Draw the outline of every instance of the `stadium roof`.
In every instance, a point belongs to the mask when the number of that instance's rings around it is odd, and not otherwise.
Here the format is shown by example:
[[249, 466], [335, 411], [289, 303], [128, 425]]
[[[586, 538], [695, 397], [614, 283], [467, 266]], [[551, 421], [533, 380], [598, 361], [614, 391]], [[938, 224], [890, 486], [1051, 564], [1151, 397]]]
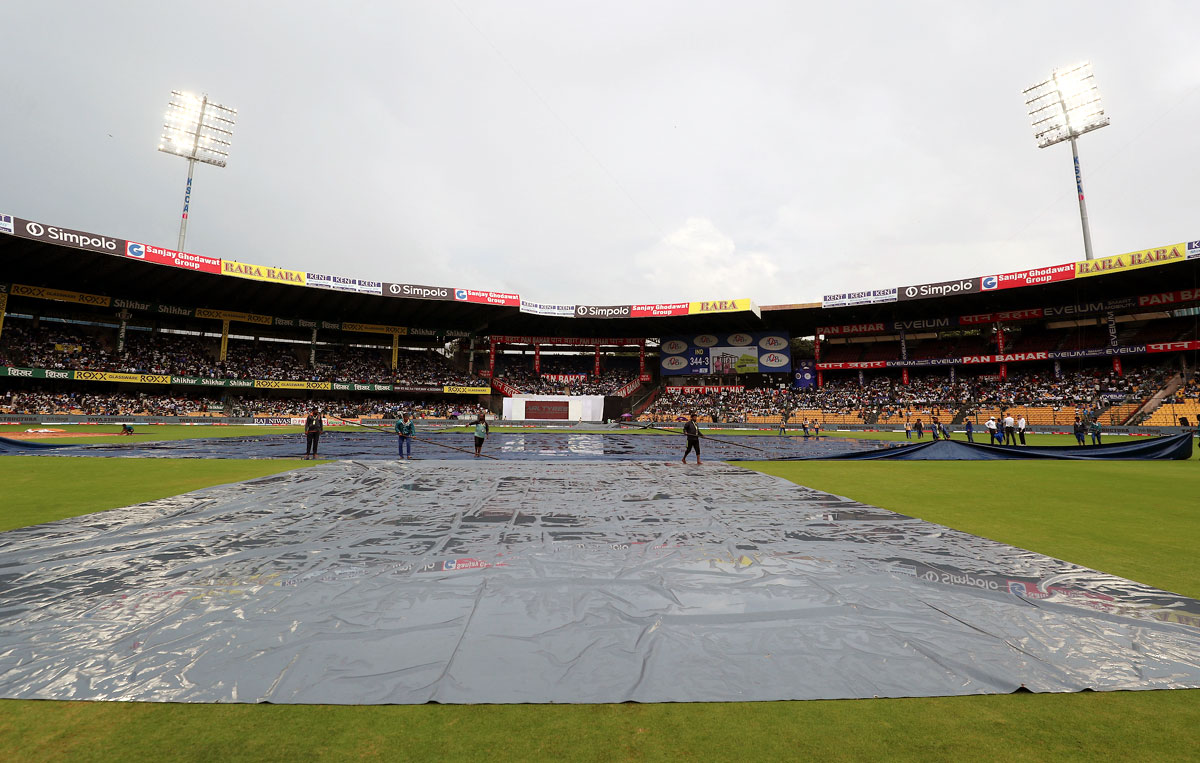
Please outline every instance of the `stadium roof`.
[[79, 232], [0, 215], [0, 246], [0, 283], [64, 289], [182, 307], [249, 312], [283, 318], [355, 322], [496, 335], [597, 337], [656, 337], [720, 331], [788, 330], [793, 336], [812, 335], [819, 327], [903, 320], [916, 320], [1080, 304], [1200, 287], [1200, 242], [1183, 243], [1086, 262], [1068, 263], [1036, 270], [825, 296], [822, 301], [757, 308], [749, 298], [659, 305], [533, 305], [514, 295], [460, 288], [339, 279], [335, 276], [286, 270], [286, 266], [261, 266], [174, 252], [119, 239]]

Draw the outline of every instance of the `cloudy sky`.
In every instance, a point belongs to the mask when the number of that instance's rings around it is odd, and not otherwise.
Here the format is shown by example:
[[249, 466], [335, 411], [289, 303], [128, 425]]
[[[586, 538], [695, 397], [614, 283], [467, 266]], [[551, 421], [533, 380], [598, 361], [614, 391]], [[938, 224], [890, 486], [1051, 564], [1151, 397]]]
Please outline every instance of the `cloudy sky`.
[[187, 249], [244, 261], [382, 280], [514, 291], [537, 301], [598, 304], [752, 297], [761, 304], [813, 301], [825, 293], [950, 279], [1083, 259], [1069, 147], [1036, 148], [1020, 92], [1058, 67], [1090, 58], [1113, 124], [1080, 140], [1095, 253], [1112, 254], [1199, 237], [1200, 2], [782, 2], [438, 0], [360, 3], [23, 0], [7, 4], [0, 18], [0, 212], [175, 248], [186, 173], [185, 160], [156, 152], [163, 110], [171, 89], [201, 92], [240, 111], [228, 168], [197, 167]]

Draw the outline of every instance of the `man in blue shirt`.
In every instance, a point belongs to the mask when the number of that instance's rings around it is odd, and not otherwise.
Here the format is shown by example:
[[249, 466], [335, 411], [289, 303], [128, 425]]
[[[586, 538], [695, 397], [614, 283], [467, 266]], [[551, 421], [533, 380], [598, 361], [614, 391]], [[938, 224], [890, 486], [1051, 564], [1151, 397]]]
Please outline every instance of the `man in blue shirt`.
[[406, 458], [411, 459], [411, 441], [416, 432], [415, 427], [415, 423], [411, 421], [411, 413], [405, 412], [402, 419], [397, 421], [395, 425], [395, 430], [398, 436], [398, 442], [399, 456], [402, 460]]

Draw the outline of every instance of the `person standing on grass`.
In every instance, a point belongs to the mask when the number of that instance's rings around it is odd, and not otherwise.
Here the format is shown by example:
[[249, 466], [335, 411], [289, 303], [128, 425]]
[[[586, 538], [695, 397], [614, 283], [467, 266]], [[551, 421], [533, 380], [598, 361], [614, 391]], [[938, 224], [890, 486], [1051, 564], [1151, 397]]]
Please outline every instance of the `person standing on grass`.
[[694, 450], [696, 454], [696, 464], [701, 465], [700, 444], [699, 438], [704, 436], [697, 424], [697, 414], [693, 412], [683, 427], [683, 431], [686, 436], [687, 443], [685, 452], [681, 461], [686, 464], [687, 456]]
[[988, 437], [988, 444], [992, 445], [996, 443], [997, 435], [997, 424], [994, 416], [989, 418], [985, 425]]
[[904, 432], [907, 440], [911, 440], [912, 436], [912, 423], [906, 419], [904, 423]]
[[1080, 417], [1076, 415], [1073, 427], [1073, 433], [1077, 441], [1078, 445], [1083, 446], [1085, 445], [1085, 426]]
[[965, 434], [968, 442], [973, 444], [973, 424], [969, 417], [965, 423]]
[[924, 427], [922, 420], [918, 418], [915, 423], [913, 428], [916, 434], [918, 440], [923, 439]]
[[781, 418], [779, 428], [779, 434], [781, 437], [786, 435], [787, 430], [786, 430], [788, 419], [788, 414], [786, 410], [784, 410], [781, 415]]
[[306, 450], [305, 459], [308, 460], [316, 459], [318, 452], [319, 439], [323, 431], [323, 421], [319, 410], [314, 407], [305, 421], [304, 427], [304, 431], [306, 439]]
[[1015, 421], [1010, 413], [1004, 416], [1003, 423], [1004, 439], [1003, 444], [1016, 446]]
[[416, 432], [415, 428], [415, 424], [411, 419], [411, 413], [405, 412], [402, 419], [396, 422], [395, 429], [398, 439], [399, 458], [403, 459], [407, 458], [411, 460], [411, 441]]
[[1026, 445], [1026, 438], [1027, 422], [1024, 416], [1022, 414], [1018, 419], [1016, 424], [1018, 437], [1021, 445]]
[[1093, 419], [1090, 424], [1089, 428], [1091, 437], [1091, 445], [1101, 445], [1101, 425], [1097, 419]]
[[814, 429], [814, 437], [819, 439], [821, 427], [821, 423], [819, 419], [815, 419], [813, 423]]
[[806, 417], [802, 423], [802, 428], [803, 436], [806, 440], [810, 436], [809, 425], [809, 421]]
[[474, 425], [474, 457], [478, 458], [481, 457], [481, 451], [484, 443], [490, 432], [489, 426], [486, 421], [485, 414], [480, 413]]

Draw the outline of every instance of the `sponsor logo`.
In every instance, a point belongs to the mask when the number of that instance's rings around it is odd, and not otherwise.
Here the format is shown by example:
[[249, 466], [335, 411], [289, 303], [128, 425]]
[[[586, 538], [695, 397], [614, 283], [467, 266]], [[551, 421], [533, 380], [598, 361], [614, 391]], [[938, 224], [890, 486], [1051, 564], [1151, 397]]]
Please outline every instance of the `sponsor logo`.
[[772, 368], [780, 368], [789, 364], [790, 360], [789, 356], [781, 353], [773, 352], [761, 354], [759, 360], [760, 365]]
[[575, 317], [575, 305], [565, 305], [545, 304], [528, 301], [521, 299], [519, 308], [521, 312], [554, 317]]
[[466, 301], [468, 297], [466, 289], [457, 289], [454, 295], [455, 299], [461, 301]]
[[39, 223], [13, 218], [13, 234], [27, 238], [61, 244], [78, 248], [110, 254], [117, 254], [123, 250], [123, 242], [115, 239], [85, 232], [43, 225]]
[[750, 299], [737, 299], [733, 300], [701, 301], [688, 303], [688, 313], [693, 314], [746, 311], [752, 310], [757, 312], [757, 308], [753, 305]]
[[883, 332], [886, 326], [881, 322], [875, 323], [853, 324], [848, 325], [819, 327], [815, 330], [815, 334], [834, 335], [868, 333]]
[[986, 276], [981, 279], [981, 290], [987, 291], [999, 288], [999, 280], [997, 276]]
[[758, 343], [759, 347], [765, 350], [774, 351], [782, 351], [786, 349], [789, 343], [787, 339], [782, 336], [772, 335], [761, 338]]
[[696, 347], [707, 348], [712, 347], [717, 345], [719, 340], [715, 335], [699, 335], [694, 338], [693, 343]]
[[383, 291], [385, 295], [401, 298], [411, 298], [437, 300], [452, 300], [451, 290], [447, 287], [436, 287], [411, 284], [383, 283]]
[[126, 256], [138, 259], [145, 259], [145, 249], [143, 245], [135, 242], [127, 242], [126, 249]]
[[112, 306], [117, 308], [134, 310], [149, 311], [155, 306], [151, 303], [142, 302], [126, 299], [120, 299], [114, 298], [112, 301]]
[[689, 303], [657, 303], [655, 304], [633, 305], [630, 312], [631, 317], [662, 317], [680, 315], [685, 315], [689, 313]]
[[576, 305], [575, 312], [576, 317], [589, 318], [624, 318], [631, 317], [631, 305], [606, 306]]
[[1187, 259], [1186, 244], [1180, 243], [1168, 247], [1158, 248], [1084, 261], [1075, 263], [1075, 277], [1079, 278], [1170, 263]]
[[688, 347], [687, 343], [680, 340], [670, 340], [663, 343], [660, 348], [664, 353], [671, 354], [676, 354], [685, 352]]
[[444, 386], [441, 391], [446, 394], [469, 394], [482, 395], [491, 393], [491, 388], [486, 386]]
[[255, 280], [288, 284], [301, 286], [306, 284], [306, 272], [278, 268], [231, 261], [222, 261], [222, 267], [221, 272], [226, 275]]
[[1138, 306], [1153, 306], [1200, 301], [1200, 289], [1192, 289], [1173, 292], [1150, 295], [1145, 295], [1138, 298]]
[[853, 292], [824, 296], [822, 302], [823, 307], [836, 307], [893, 302], [897, 301], [897, 288]]
[[0, 233], [13, 234], [14, 232], [14, 227], [13, 216], [5, 214], [0, 214]]
[[672, 355], [662, 359], [661, 365], [664, 370], [673, 371], [685, 370], [689, 366], [687, 358], [680, 355]]
[[950, 296], [958, 294], [972, 293], [978, 291], [980, 279], [976, 278], [969, 278], [949, 281], [909, 286], [898, 289], [898, 300], [908, 300]]
[[908, 321], [897, 321], [892, 323], [892, 327], [897, 330], [907, 330], [934, 329], [947, 328], [950, 324], [949, 318], [941, 318], [939, 319], [919, 319]]
[[[1186, 259], [1191, 260], [1196, 259], [1200, 259], [1200, 241], [1187, 242], [1186, 255]], [[0, 227], [2, 227], [2, 221], [0, 221]]]

